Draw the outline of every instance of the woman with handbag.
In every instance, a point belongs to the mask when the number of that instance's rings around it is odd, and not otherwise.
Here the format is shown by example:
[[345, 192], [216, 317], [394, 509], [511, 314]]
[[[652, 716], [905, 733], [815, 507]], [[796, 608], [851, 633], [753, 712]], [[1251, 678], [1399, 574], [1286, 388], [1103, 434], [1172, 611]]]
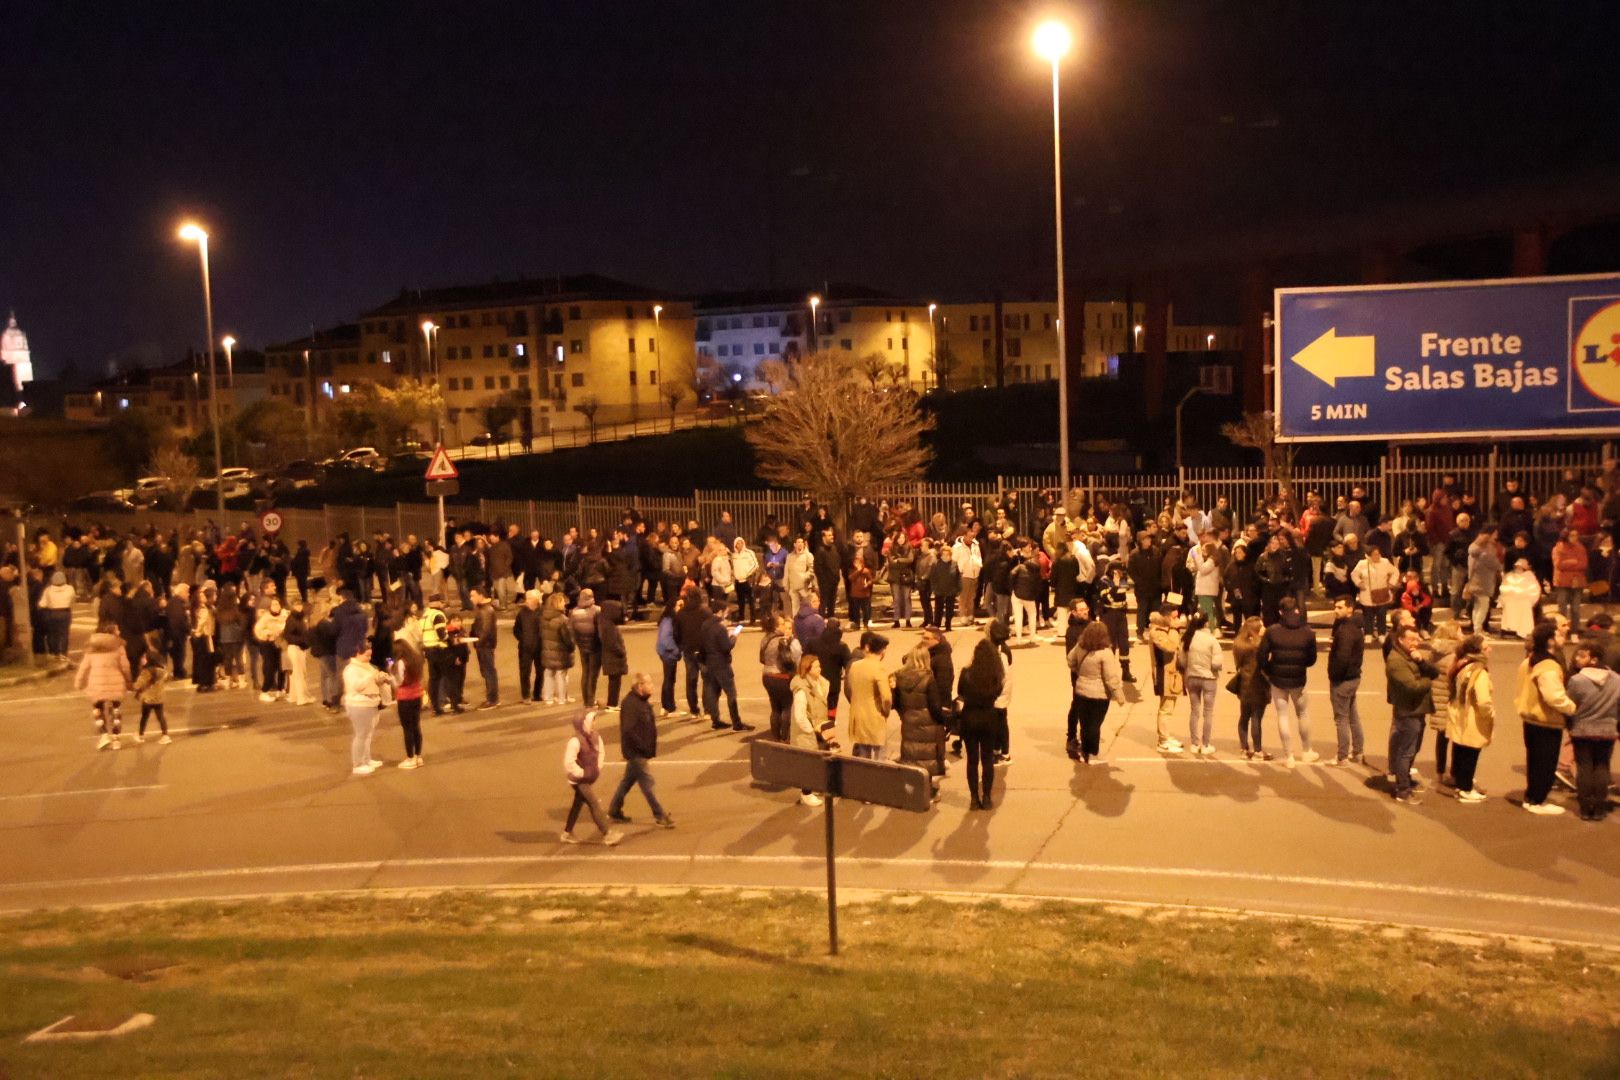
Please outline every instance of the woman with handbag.
[[1259, 664], [1259, 650], [1265, 631], [1263, 620], [1257, 615], [1252, 615], [1244, 620], [1233, 643], [1234, 674], [1225, 687], [1238, 697], [1240, 710], [1238, 726], [1241, 750], [1246, 760], [1271, 761], [1273, 756], [1262, 749], [1262, 722], [1265, 710], [1270, 700], [1270, 684]]
[[[793, 747], [806, 750], [837, 749], [835, 729], [827, 710], [829, 687], [826, 679], [822, 677], [819, 657], [812, 653], [806, 653], [799, 662], [797, 672], [791, 683], [792, 701], [790, 732], [790, 743]], [[801, 789], [800, 804], [808, 806], [820, 806], [823, 801], [821, 797], [807, 789]]]
[[1351, 581], [1358, 591], [1358, 600], [1362, 607], [1366, 631], [1369, 636], [1379, 638], [1386, 634], [1388, 611], [1395, 600], [1400, 581], [1396, 565], [1383, 554], [1376, 545], [1368, 545], [1366, 558], [1352, 570]]
[[370, 664], [371, 643], [363, 638], [354, 648], [354, 655], [349, 658], [342, 672], [343, 691], [342, 704], [354, 730], [351, 745], [351, 775], [363, 777], [374, 774], [384, 763], [372, 757], [372, 741], [380, 713], [393, 699], [393, 684], [388, 675]]

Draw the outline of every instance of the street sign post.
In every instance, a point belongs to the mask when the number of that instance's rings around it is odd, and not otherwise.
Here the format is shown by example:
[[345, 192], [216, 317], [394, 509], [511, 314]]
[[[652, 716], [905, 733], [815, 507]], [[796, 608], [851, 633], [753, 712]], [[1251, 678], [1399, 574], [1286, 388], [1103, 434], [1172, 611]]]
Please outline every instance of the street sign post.
[[1355, 440], [1594, 436], [1620, 432], [1620, 274], [1280, 290], [1275, 293], [1275, 414], [1278, 439], [1295, 442]]
[[259, 521], [262, 531], [268, 535], [278, 534], [284, 526], [283, 518], [278, 511], [271, 509], [260, 512]]
[[435, 544], [445, 544], [445, 508], [444, 499], [447, 494], [457, 494], [459, 490], [459, 472], [441, 443], [436, 446], [425, 473], [428, 495], [437, 498], [438, 522], [438, 531]]
[[757, 739], [750, 743], [751, 777], [759, 783], [811, 791], [824, 795], [825, 848], [828, 910], [829, 954], [838, 955], [834, 805], [839, 797], [923, 813], [932, 808], [932, 779], [922, 767], [797, 748], [765, 739]]

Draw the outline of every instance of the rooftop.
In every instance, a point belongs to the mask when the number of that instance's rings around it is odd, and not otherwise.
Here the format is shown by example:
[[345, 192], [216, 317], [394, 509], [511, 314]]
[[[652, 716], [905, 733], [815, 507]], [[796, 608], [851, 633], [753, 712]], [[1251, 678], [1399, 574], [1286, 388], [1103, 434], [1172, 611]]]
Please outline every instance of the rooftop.
[[349, 323], [315, 331], [313, 336], [306, 336], [290, 341], [266, 346], [265, 352], [277, 352], [300, 351], [304, 349], [339, 348], [357, 345], [360, 339], [360, 329], [358, 323]]
[[404, 289], [390, 302], [365, 312], [364, 316], [411, 314], [427, 309], [437, 310], [528, 302], [565, 302], [575, 300], [654, 300], [671, 298], [669, 293], [659, 293], [642, 286], [595, 274], [579, 274], [538, 278], [520, 277], [514, 280], [501, 280], [479, 285], [462, 285], [428, 289]]
[[820, 295], [823, 306], [836, 306], [864, 301], [922, 303], [926, 302], [905, 300], [891, 293], [854, 283], [842, 282], [827, 282], [817, 286], [790, 287], [710, 293], [696, 298], [695, 305], [699, 312], [712, 312], [757, 309], [764, 310], [778, 310], [805, 307], [811, 295]]

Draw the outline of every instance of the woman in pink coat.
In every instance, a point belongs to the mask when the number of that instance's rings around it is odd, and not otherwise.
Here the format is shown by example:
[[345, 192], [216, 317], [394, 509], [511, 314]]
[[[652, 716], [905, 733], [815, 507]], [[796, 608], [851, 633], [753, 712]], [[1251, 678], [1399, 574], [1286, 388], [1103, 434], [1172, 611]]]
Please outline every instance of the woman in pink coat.
[[97, 749], [120, 749], [121, 699], [130, 687], [132, 676], [129, 660], [115, 623], [104, 622], [90, 638], [75, 678], [75, 688], [84, 692], [92, 705], [94, 718], [101, 733]]

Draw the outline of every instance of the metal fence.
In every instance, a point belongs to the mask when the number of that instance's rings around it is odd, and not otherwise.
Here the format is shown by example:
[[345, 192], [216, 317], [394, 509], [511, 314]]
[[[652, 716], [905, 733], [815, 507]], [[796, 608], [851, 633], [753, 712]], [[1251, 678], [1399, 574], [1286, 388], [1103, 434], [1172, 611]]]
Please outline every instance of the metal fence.
[[[1303, 466], [1295, 470], [1296, 493], [1320, 492], [1328, 506], [1360, 484], [1383, 513], [1393, 514], [1405, 500], [1429, 495], [1448, 474], [1489, 509], [1508, 478], [1520, 479], [1525, 490], [1544, 498], [1566, 487], [1571, 479], [1590, 480], [1606, 466], [1601, 449], [1548, 453], [1518, 453], [1498, 448], [1486, 454], [1413, 455], [1394, 450], [1375, 467]], [[555, 538], [573, 526], [607, 535], [630, 509], [652, 522], [694, 520], [712, 528], [725, 510], [731, 513], [739, 535], [754, 538], [768, 519], [792, 523], [801, 505], [802, 493], [777, 489], [695, 490], [690, 497], [645, 497], [629, 495], [582, 495], [570, 500], [488, 500], [446, 506], [446, 518], [489, 525], [514, 524]], [[1246, 513], [1276, 494], [1276, 483], [1260, 468], [1192, 467], [1170, 474], [1125, 473], [1076, 475], [1068, 487], [1098, 506], [1139, 498], [1152, 512], [1187, 491], [1207, 508], [1224, 496], [1238, 513]], [[313, 548], [342, 533], [357, 541], [378, 535], [431, 537], [437, 531], [437, 509], [434, 503], [400, 503], [391, 508], [329, 505], [311, 509], [282, 509], [282, 538], [291, 544], [304, 540]], [[1006, 492], [1017, 492], [1021, 508], [1018, 524], [1028, 529], [1044, 495], [1059, 488], [1057, 476], [1000, 476], [993, 482], [911, 484], [870, 492], [873, 503], [908, 501], [927, 519], [939, 512], [956, 521], [965, 502], [987, 517]], [[186, 535], [210, 526], [217, 515], [211, 510], [180, 513], [144, 511], [134, 515], [70, 515], [68, 522], [82, 526], [98, 521], [121, 528], [133, 525]], [[227, 511], [225, 525], [233, 529], [256, 519], [252, 511]], [[38, 519], [29, 528], [62, 523]]]

